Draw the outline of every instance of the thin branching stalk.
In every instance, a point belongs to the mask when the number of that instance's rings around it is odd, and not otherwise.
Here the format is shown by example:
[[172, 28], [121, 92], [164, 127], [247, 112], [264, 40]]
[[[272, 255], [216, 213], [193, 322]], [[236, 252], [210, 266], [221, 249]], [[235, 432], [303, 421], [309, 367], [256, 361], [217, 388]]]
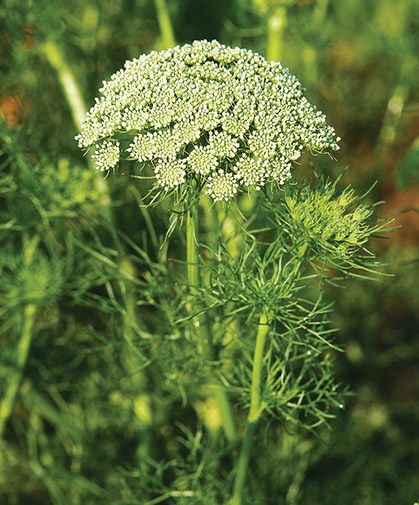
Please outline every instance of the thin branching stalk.
[[28, 356], [33, 333], [32, 332], [36, 311], [36, 306], [32, 303], [28, 303], [25, 308], [23, 315], [23, 322], [21, 335], [17, 349], [16, 367], [10, 375], [9, 382], [4, 396], [1, 402], [0, 409], [0, 444], [2, 439], [7, 421], [12, 412], [14, 403], [18, 392], [22, 377], [23, 372]]
[[268, 323], [267, 311], [264, 309], [260, 317], [254, 354], [253, 363], [250, 406], [245, 433], [237, 466], [236, 478], [235, 478], [233, 494], [230, 505], [243, 505], [243, 492], [246, 480], [247, 472], [252, 446], [254, 434], [263, 409], [261, 397], [261, 384], [265, 343], [270, 327]]

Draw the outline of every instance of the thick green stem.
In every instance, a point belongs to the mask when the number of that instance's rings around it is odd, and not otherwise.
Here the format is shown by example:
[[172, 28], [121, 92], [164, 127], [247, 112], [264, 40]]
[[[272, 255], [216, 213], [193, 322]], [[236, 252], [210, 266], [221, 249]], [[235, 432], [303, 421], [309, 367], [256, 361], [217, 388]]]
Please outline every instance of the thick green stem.
[[192, 205], [187, 214], [187, 267], [189, 284], [193, 287], [200, 288], [199, 256], [198, 235], [198, 209], [197, 205]]
[[248, 422], [253, 422], [258, 420], [261, 414], [261, 383], [263, 363], [264, 350], [266, 338], [270, 328], [268, 322], [266, 311], [264, 311], [260, 316], [255, 348], [253, 363], [251, 391], [251, 400], [250, 409], [248, 417]]
[[[199, 289], [201, 282], [200, 275], [198, 233], [198, 206], [197, 203], [192, 205], [187, 214], [187, 269], [189, 285], [193, 289]], [[202, 353], [206, 358], [211, 360], [213, 356], [213, 352], [208, 328], [204, 320], [204, 316], [196, 316], [193, 321], [198, 335]], [[198, 309], [197, 312], [199, 312], [199, 307], [194, 306], [194, 310]]]
[[254, 434], [257, 425], [257, 421], [251, 423], [247, 423], [244, 437], [242, 443], [241, 451], [237, 465], [236, 474], [234, 485], [233, 495], [230, 502], [230, 505], [242, 505], [243, 501], [243, 491], [245, 486], [248, 466], [250, 457]]
[[1, 441], [7, 421], [12, 412], [15, 400], [21, 381], [23, 372], [28, 356], [32, 335], [32, 331], [36, 310], [35, 304], [30, 303], [24, 308], [23, 320], [23, 324], [21, 336], [17, 349], [17, 354], [16, 367], [10, 375], [8, 385], [0, 406], [0, 441]]
[[234, 484], [233, 495], [229, 505], [243, 505], [243, 492], [246, 480], [248, 466], [250, 458], [254, 433], [263, 409], [261, 398], [261, 386], [263, 363], [264, 349], [267, 335], [269, 331], [268, 319], [266, 309], [260, 316], [253, 361], [250, 408], [247, 420], [246, 429], [237, 466], [236, 476]]
[[[201, 282], [199, 258], [199, 237], [198, 214], [198, 199], [189, 209], [187, 215], [186, 231], [187, 253], [187, 270], [189, 284], [193, 290], [201, 287]], [[223, 428], [227, 438], [232, 442], [237, 440], [237, 434], [231, 406], [226, 392], [221, 386], [217, 385], [214, 390], [222, 420]], [[199, 338], [200, 345], [202, 354], [209, 360], [213, 359], [213, 352], [209, 327], [206, 320], [205, 314], [194, 318], [194, 323], [196, 330], [196, 334]], [[199, 312], [199, 306], [195, 306], [192, 310]]]

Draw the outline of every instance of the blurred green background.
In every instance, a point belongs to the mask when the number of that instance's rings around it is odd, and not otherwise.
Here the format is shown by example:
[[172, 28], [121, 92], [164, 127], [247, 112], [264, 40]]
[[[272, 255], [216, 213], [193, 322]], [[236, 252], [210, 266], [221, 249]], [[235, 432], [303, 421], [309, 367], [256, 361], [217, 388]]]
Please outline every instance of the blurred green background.
[[[32, 339], [12, 411], [3, 429], [0, 503], [21, 505], [193, 503], [184, 498], [153, 501], [148, 493], [170, 479], [172, 470], [152, 462], [179, 456], [179, 388], [167, 381], [163, 383], [157, 366], [142, 373], [143, 361], [170, 363], [170, 356], [145, 355], [140, 342], [149, 339], [136, 319], [137, 307], [159, 298], [172, 281], [170, 273], [158, 263], [159, 245], [168, 226], [168, 216], [157, 208], [145, 213], [137, 207], [145, 191], [137, 180], [117, 175], [104, 181], [96, 175], [74, 140], [84, 111], [92, 105], [102, 81], [141, 53], [204, 38], [249, 48], [285, 64], [307, 89], [306, 96], [324, 112], [342, 139], [336, 162], [329, 162], [326, 169], [334, 178], [348, 165], [344, 180], [362, 194], [378, 180], [368, 200], [383, 201], [379, 213], [402, 226], [372, 245], [392, 276], [375, 283], [350, 282], [328, 295], [337, 299], [333, 320], [340, 330], [336, 338], [347, 350], [336, 358], [336, 374], [354, 393], [345, 409], [319, 440], [306, 434], [278, 436], [278, 442], [257, 456], [263, 504], [359, 505], [410, 504], [419, 498], [419, 1], [307, 0], [278, 2], [265, 0], [100, 0], [3, 0], [0, 10], [0, 397], [20, 355], [22, 335], [30, 334]], [[203, 406], [190, 405], [182, 409], [181, 420], [202, 415]], [[152, 259], [151, 263], [137, 255], [132, 244], [140, 244]], [[156, 327], [159, 317], [151, 302], [147, 315]], [[293, 171], [305, 173], [306, 158]], [[171, 246], [174, 258], [179, 242], [174, 239]], [[173, 370], [173, 383], [181, 380]], [[212, 504], [210, 496], [201, 502]], [[161, 351], [156, 340], [155, 354]]]

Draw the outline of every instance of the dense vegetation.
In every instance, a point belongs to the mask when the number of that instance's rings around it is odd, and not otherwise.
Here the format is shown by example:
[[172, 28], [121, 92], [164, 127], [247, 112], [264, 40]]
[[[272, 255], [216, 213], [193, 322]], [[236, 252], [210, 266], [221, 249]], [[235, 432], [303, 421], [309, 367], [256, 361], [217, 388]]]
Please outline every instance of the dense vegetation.
[[[248, 495], [257, 504], [380, 505], [419, 501], [419, 362], [418, 224], [419, 139], [419, 5], [418, 0], [362, 2], [237, 0], [233, 1], [71, 1], [65, 2], [5, 0], [0, 7], [0, 248], [0, 503], [21, 505], [134, 504], [224, 504], [230, 496], [237, 446], [221, 428], [219, 406], [202, 388], [217, 371], [207, 360], [198, 360], [190, 323], [190, 307], [202, 296], [213, 309], [207, 317], [225, 316], [244, 277], [248, 276], [247, 308], [259, 283], [251, 284], [261, 272], [276, 273], [276, 248], [262, 256], [273, 234], [292, 229], [287, 244], [293, 246], [301, 228], [294, 227], [296, 214], [302, 227], [316, 210], [337, 224], [335, 208], [324, 203], [356, 198], [343, 189], [351, 184], [366, 207], [383, 199], [384, 203], [373, 210], [403, 226], [384, 238], [377, 232], [369, 246], [386, 266], [375, 282], [349, 278], [342, 282], [332, 273], [324, 278], [322, 314], [315, 313], [318, 334], [324, 338], [323, 317], [332, 320], [333, 348], [323, 354], [320, 379], [341, 384], [337, 400], [333, 392], [324, 404], [337, 403], [332, 415], [309, 405], [304, 413], [318, 428], [306, 431], [299, 412], [274, 402], [265, 407], [270, 415], [259, 424], [260, 438], [250, 459]], [[307, 89], [306, 96], [324, 112], [342, 140], [334, 161], [305, 154], [291, 172], [298, 184], [284, 194], [288, 222], [277, 210], [275, 196], [261, 204], [260, 193], [241, 199], [236, 213], [218, 203], [210, 214], [201, 210], [205, 265], [203, 276], [217, 287], [217, 294], [188, 290], [185, 260], [185, 223], [174, 221], [169, 199], [154, 207], [143, 207], [150, 183], [126, 175], [135, 175], [129, 162], [104, 181], [74, 141], [86, 110], [93, 104], [99, 87], [128, 60], [153, 50], [213, 37], [224, 44], [249, 48], [290, 68]], [[247, 413], [252, 342], [241, 339], [221, 375], [230, 378], [230, 394], [237, 400], [236, 415], [242, 426]], [[215, 330], [218, 350], [250, 322], [242, 311]], [[253, 218], [246, 241], [235, 241], [241, 217]], [[259, 262], [245, 263], [256, 233], [261, 254]], [[323, 251], [317, 249], [306, 266], [318, 274]], [[280, 376], [281, 353], [272, 364], [271, 377]], [[303, 279], [312, 301], [316, 285]], [[296, 378], [303, 368], [294, 348]], [[269, 296], [286, 297], [270, 285]], [[217, 265], [209, 261], [214, 250], [221, 259]], [[216, 250], [224, 237], [229, 247]]]

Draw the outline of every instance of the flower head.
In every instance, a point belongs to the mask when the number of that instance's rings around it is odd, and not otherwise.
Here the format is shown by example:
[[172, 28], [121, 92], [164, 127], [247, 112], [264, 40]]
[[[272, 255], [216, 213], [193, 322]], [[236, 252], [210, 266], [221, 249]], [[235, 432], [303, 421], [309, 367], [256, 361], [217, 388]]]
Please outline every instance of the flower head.
[[160, 185], [166, 189], [173, 188], [185, 182], [185, 174], [186, 176], [185, 168], [186, 168], [185, 164], [182, 160], [172, 159], [170, 160], [165, 160], [158, 164], [154, 170], [157, 179]]
[[119, 142], [113, 142], [105, 140], [100, 144], [96, 144], [96, 148], [94, 152], [91, 157], [95, 160], [96, 165], [96, 169], [100, 171], [107, 171], [112, 169], [116, 166], [119, 161], [120, 157]]
[[217, 172], [213, 172], [208, 178], [208, 182], [207, 189], [206, 193], [211, 195], [215, 202], [223, 200], [227, 201], [228, 200], [237, 193], [238, 185], [232, 173], [224, 172], [221, 168]]
[[339, 149], [334, 129], [326, 123], [326, 117], [307, 101], [299, 80], [279, 63], [265, 61], [263, 57], [249, 50], [224, 46], [216, 41], [209, 42], [205, 40], [159, 52], [154, 51], [126, 63], [100, 90], [102, 95], [87, 114], [77, 139], [81, 149], [96, 145], [94, 156], [98, 170], [114, 169], [121, 155], [120, 146], [128, 136], [130, 144], [126, 147], [124, 156], [157, 168], [155, 172], [157, 184], [166, 189], [182, 184], [189, 184], [192, 178], [199, 178], [207, 184], [206, 191], [216, 200], [228, 200], [241, 188], [254, 187], [258, 189], [268, 182], [284, 183], [290, 176], [291, 162], [297, 160], [304, 149], [314, 152], [330, 152]]

